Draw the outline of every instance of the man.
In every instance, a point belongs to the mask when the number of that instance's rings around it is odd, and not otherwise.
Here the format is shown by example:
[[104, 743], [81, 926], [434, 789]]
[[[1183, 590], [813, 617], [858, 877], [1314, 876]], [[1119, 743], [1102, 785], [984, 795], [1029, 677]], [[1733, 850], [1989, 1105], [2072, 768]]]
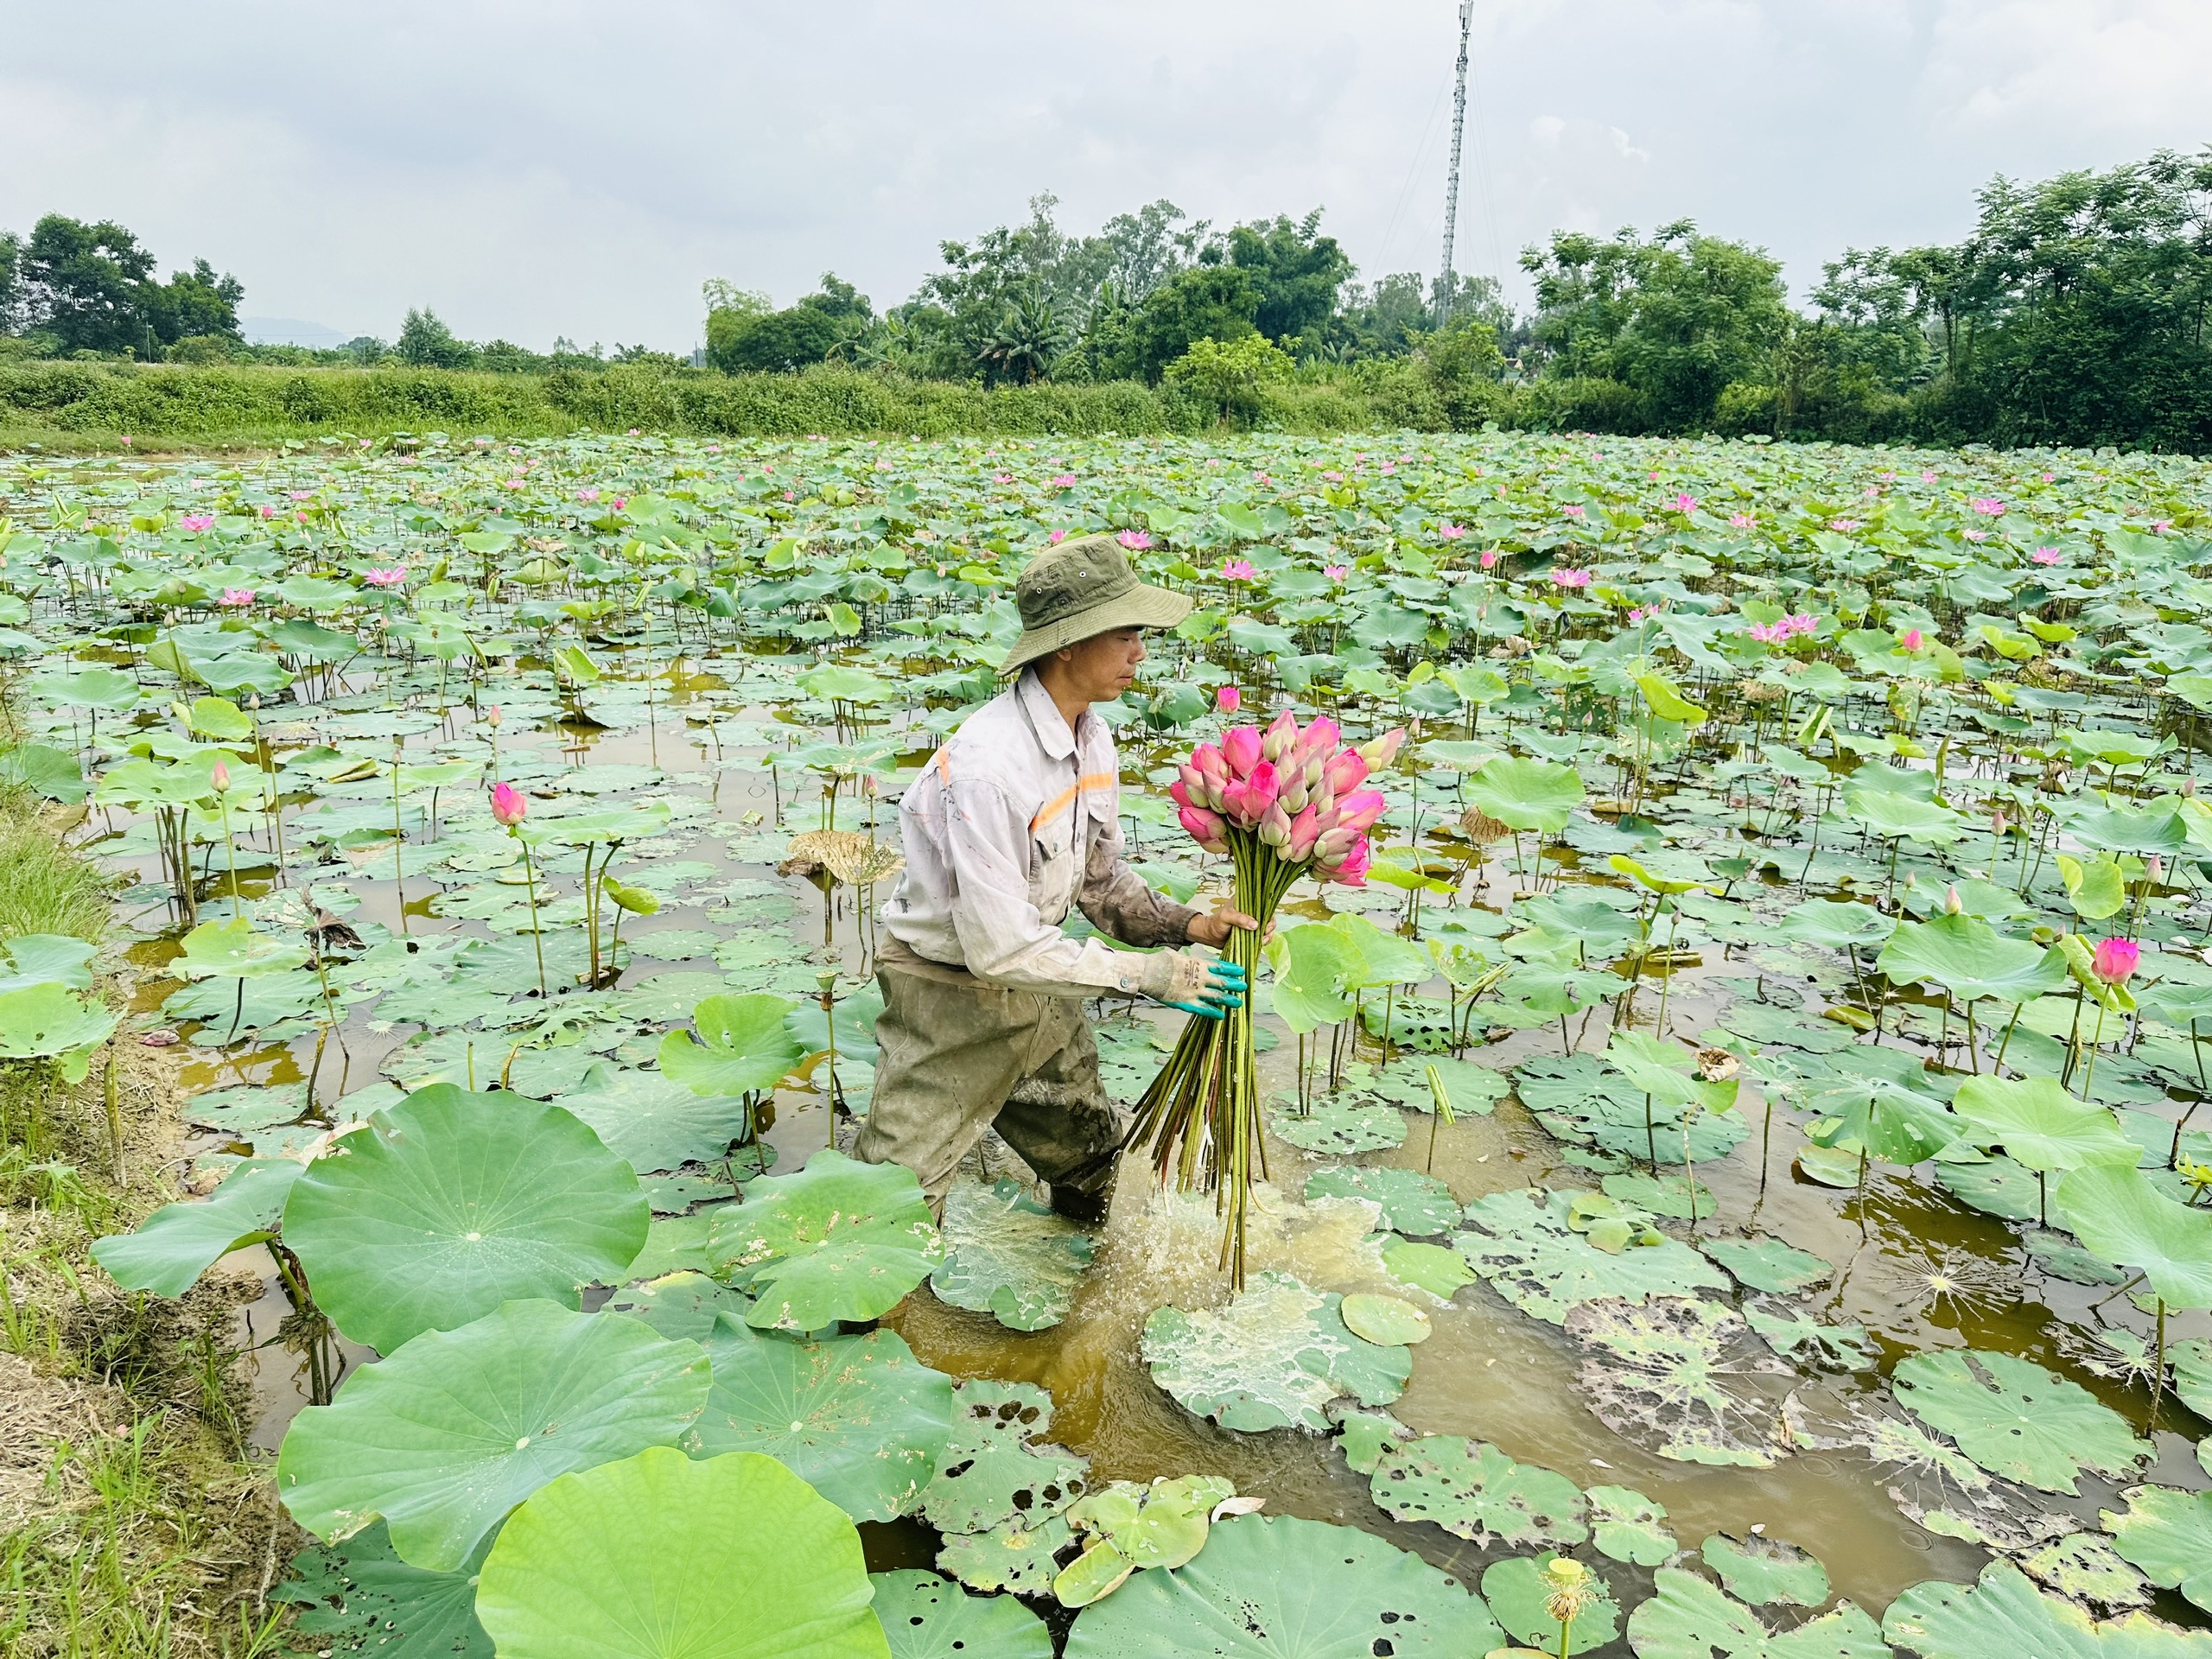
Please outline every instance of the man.
[[1139, 582], [1112, 537], [1093, 535], [1040, 552], [1020, 576], [1015, 594], [1024, 630], [1001, 668], [1015, 683], [965, 721], [906, 791], [899, 808], [906, 868], [881, 915], [880, 1055], [869, 1114], [855, 1147], [861, 1160], [906, 1164], [938, 1209], [963, 1156], [993, 1127], [1050, 1186], [1054, 1210], [1087, 1223], [1104, 1219], [1127, 1120], [1103, 1090], [1084, 999], [1139, 995], [1213, 1019], [1242, 1002], [1244, 973], [1234, 964], [1173, 948], [1144, 956], [1065, 936], [1060, 925], [1076, 906], [1103, 932], [1133, 946], [1219, 945], [1254, 918], [1224, 906], [1205, 915], [1156, 893], [1128, 866], [1119, 824], [1119, 763], [1109, 729], [1090, 706], [1120, 698], [1145, 657], [1144, 630], [1175, 625], [1192, 608], [1188, 597]]

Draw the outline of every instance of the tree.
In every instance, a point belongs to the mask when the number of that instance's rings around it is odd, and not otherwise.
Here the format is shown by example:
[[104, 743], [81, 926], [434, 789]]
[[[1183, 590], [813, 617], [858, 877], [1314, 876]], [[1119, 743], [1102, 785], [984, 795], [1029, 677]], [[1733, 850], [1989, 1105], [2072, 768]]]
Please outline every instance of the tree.
[[147, 318], [158, 339], [168, 344], [194, 339], [215, 339], [234, 342], [240, 337], [237, 308], [243, 296], [243, 287], [233, 276], [219, 276], [206, 259], [198, 259], [190, 272], [175, 272], [167, 285], [149, 285], [143, 299]]
[[1051, 372], [1067, 345], [1067, 328], [1052, 299], [1037, 284], [1026, 284], [1009, 294], [1003, 302], [998, 325], [978, 354], [991, 378], [1025, 385], [1040, 379]]
[[784, 310], [773, 310], [766, 296], [717, 281], [708, 283], [707, 353], [709, 363], [726, 372], [792, 371], [818, 362], [866, 335], [877, 321], [868, 297], [831, 272], [823, 272], [818, 290]]
[[1132, 318], [1123, 358], [1131, 370], [1157, 383], [1167, 364], [1185, 355], [1197, 340], [1230, 342], [1257, 333], [1253, 319], [1261, 301], [1259, 285], [1249, 270], [1231, 264], [1202, 264], [1183, 270], [1155, 289]]
[[1226, 343], [1210, 338], [1199, 338], [1163, 371], [1163, 382], [1208, 404], [1220, 419], [1249, 423], [1262, 413], [1263, 388], [1290, 377], [1294, 366], [1290, 357], [1255, 331]]
[[13, 232], [0, 232], [0, 334], [14, 334], [21, 332], [23, 323], [23, 285], [20, 273], [22, 252], [22, 238]]
[[1282, 215], [1236, 226], [1227, 238], [1230, 264], [1251, 274], [1258, 298], [1251, 319], [1260, 334], [1285, 345], [1321, 327], [1336, 315], [1339, 291], [1356, 269], [1335, 239], [1318, 232], [1323, 210], [1315, 208], [1299, 222]]
[[145, 303], [155, 261], [127, 228], [110, 220], [90, 225], [58, 214], [48, 214], [37, 222], [21, 257], [21, 278], [27, 291], [33, 325], [54, 334], [62, 353], [86, 351], [107, 353], [147, 350], [155, 338]]
[[454, 369], [475, 366], [479, 357], [478, 349], [457, 337], [429, 308], [409, 309], [395, 348], [397, 357], [409, 365]]

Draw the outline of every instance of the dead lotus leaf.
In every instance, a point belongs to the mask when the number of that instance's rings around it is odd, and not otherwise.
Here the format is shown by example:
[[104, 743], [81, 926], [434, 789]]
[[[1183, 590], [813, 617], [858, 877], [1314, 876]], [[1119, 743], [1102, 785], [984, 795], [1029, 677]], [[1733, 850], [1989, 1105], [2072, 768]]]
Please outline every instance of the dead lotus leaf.
[[847, 830], [813, 830], [792, 838], [785, 859], [776, 867], [779, 874], [809, 877], [824, 870], [841, 884], [863, 887], [883, 880], [903, 868], [903, 857], [893, 849], [858, 832]]

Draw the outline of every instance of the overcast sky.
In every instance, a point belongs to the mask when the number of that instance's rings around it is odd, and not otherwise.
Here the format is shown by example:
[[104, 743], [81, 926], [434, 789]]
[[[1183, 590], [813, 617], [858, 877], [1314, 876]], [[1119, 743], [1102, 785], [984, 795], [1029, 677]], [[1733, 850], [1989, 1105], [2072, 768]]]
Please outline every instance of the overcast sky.
[[[1218, 222], [1319, 207], [1364, 275], [1438, 264], [1457, 21], [1455, 0], [1118, 0], [1084, 8], [980, 1], [943, 4], [414, 0], [346, 7], [265, 0], [6, 3], [0, 92], [0, 226], [23, 231], [48, 210], [127, 223], [168, 268], [203, 256], [245, 283], [245, 312], [391, 337], [409, 305], [430, 305], [465, 337], [687, 347], [698, 337], [701, 280], [720, 275], [791, 302], [832, 268], [883, 305], [905, 298], [937, 260], [937, 243], [1021, 217], [1028, 196], [1052, 190], [1071, 230], [1160, 196]], [[1517, 279], [1516, 251], [1560, 226], [1601, 232], [1681, 218], [1770, 249], [1800, 292], [1843, 247], [1955, 238], [1971, 222], [1973, 190], [1997, 171], [2028, 178], [2212, 141], [2212, 0], [1477, 0], [1459, 266]]]

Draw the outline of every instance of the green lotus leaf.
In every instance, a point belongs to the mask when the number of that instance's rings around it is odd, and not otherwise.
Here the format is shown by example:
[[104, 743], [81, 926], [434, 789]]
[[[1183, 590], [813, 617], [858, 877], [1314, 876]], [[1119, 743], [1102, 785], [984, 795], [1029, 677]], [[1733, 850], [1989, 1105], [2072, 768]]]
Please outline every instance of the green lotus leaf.
[[577, 1313], [547, 1301], [518, 1301], [456, 1331], [427, 1332], [390, 1357], [354, 1372], [331, 1406], [305, 1408], [290, 1425], [277, 1459], [277, 1491], [299, 1524], [330, 1542], [347, 1538], [380, 1517], [388, 1522], [393, 1549], [411, 1566], [441, 1573], [457, 1570], [512, 1507], [554, 1477], [673, 1442], [703, 1408], [711, 1379], [707, 1357], [696, 1343], [668, 1341], [631, 1319]]
[[1656, 1594], [1633, 1610], [1628, 1622], [1629, 1642], [1639, 1659], [1890, 1659], [1881, 1626], [1848, 1601], [1827, 1613], [1784, 1631], [1770, 1630], [1757, 1616], [1707, 1580], [1684, 1570], [1662, 1566], [1656, 1574]]
[[702, 1341], [713, 1365], [713, 1387], [685, 1445], [696, 1454], [712, 1456], [734, 1451], [760, 1452], [776, 1458], [856, 1521], [889, 1521], [910, 1509], [928, 1481], [951, 1430], [952, 1380], [917, 1361], [903, 1339], [887, 1329], [810, 1340], [753, 1330], [738, 1316], [725, 1315]]
[[270, 1591], [271, 1599], [301, 1605], [289, 1627], [302, 1635], [331, 1638], [327, 1646], [339, 1652], [372, 1654], [379, 1659], [493, 1659], [493, 1643], [475, 1616], [478, 1559], [452, 1572], [430, 1572], [408, 1565], [393, 1552], [385, 1526], [380, 1522], [341, 1543], [310, 1548], [292, 1558], [295, 1577]]
[[1560, 1325], [1575, 1306], [1602, 1298], [1618, 1298], [1640, 1303], [1654, 1296], [1681, 1295], [1728, 1287], [1727, 1277], [1687, 1244], [1654, 1233], [1656, 1243], [1636, 1244], [1609, 1253], [1569, 1226], [1570, 1194], [1515, 1189], [1489, 1195], [1467, 1207], [1466, 1217], [1473, 1230], [1461, 1235], [1457, 1246], [1471, 1268], [1524, 1313]]
[[933, 1272], [943, 1257], [943, 1244], [912, 1172], [895, 1164], [867, 1165], [824, 1148], [796, 1174], [760, 1178], [749, 1184], [743, 1205], [717, 1207], [710, 1240], [710, 1257], [728, 1269], [732, 1281], [760, 1299], [747, 1319], [753, 1327], [817, 1332], [838, 1321], [872, 1319], [889, 1311]]
[[826, 664], [798, 676], [794, 683], [814, 697], [863, 704], [880, 702], [892, 695], [892, 684], [865, 669], [835, 664]]
[[937, 1297], [954, 1306], [990, 1313], [1009, 1329], [1028, 1332], [1048, 1328], [1063, 1321], [1097, 1245], [1092, 1236], [1029, 1197], [1021, 1183], [1003, 1178], [989, 1189], [975, 1183], [957, 1183], [947, 1193], [942, 1225], [946, 1254], [930, 1280]]
[[1446, 1246], [1393, 1239], [1383, 1249], [1384, 1264], [1392, 1277], [1402, 1284], [1423, 1291], [1441, 1304], [1449, 1302], [1459, 1289], [1477, 1278], [1459, 1251]]
[[2063, 959], [2055, 950], [2005, 937], [1985, 920], [1967, 915], [1946, 913], [1925, 923], [1901, 922], [1876, 959], [1876, 969], [1894, 983], [1929, 982], [1944, 988], [1962, 1003], [1989, 998], [2019, 1004], [2058, 988], [2067, 980]]
[[714, 1332], [721, 1316], [727, 1314], [741, 1321], [751, 1305], [751, 1299], [695, 1270], [675, 1270], [620, 1289], [607, 1300], [605, 1309], [643, 1322], [665, 1338], [702, 1342]]
[[93, 982], [90, 963], [97, 950], [92, 944], [69, 935], [20, 934], [6, 939], [0, 946], [9, 961], [9, 971], [0, 974], [0, 995], [42, 983], [55, 983], [72, 990], [89, 990]]
[[1433, 1329], [1427, 1315], [1410, 1302], [1393, 1295], [1357, 1293], [1346, 1295], [1338, 1309], [1348, 1329], [1364, 1340], [1381, 1345], [1413, 1345], [1426, 1340]]
[[1968, 822], [1951, 809], [1885, 789], [1848, 788], [1843, 792], [1846, 814], [1882, 839], [1908, 838], [1929, 846], [1948, 846], [1965, 836]]
[[1883, 1634], [1896, 1648], [1924, 1659], [2005, 1659], [2005, 1656], [2033, 1656], [2035, 1659], [2212, 1659], [2212, 1634], [2178, 1630], [2140, 1612], [2101, 1624], [2070, 1602], [2041, 1592], [2019, 1568], [2001, 1558], [1986, 1566], [1974, 1586], [1933, 1580], [1912, 1586], [1892, 1601], [1883, 1620]]
[[1376, 1344], [1353, 1334], [1342, 1318], [1338, 1294], [1316, 1292], [1286, 1273], [1265, 1272], [1255, 1274], [1224, 1308], [1188, 1312], [1171, 1306], [1154, 1310], [1145, 1323], [1140, 1351], [1156, 1383], [1194, 1413], [1214, 1419], [1226, 1427], [1251, 1431], [1295, 1426], [1324, 1433], [1330, 1427], [1322, 1408], [1337, 1397], [1351, 1394], [1369, 1406], [1387, 1405], [1398, 1398], [1411, 1371], [1411, 1356], [1404, 1346]]
[[73, 672], [43, 674], [31, 679], [24, 688], [30, 696], [51, 705], [118, 711], [135, 707], [142, 693], [136, 678], [114, 669], [96, 666]]
[[1573, 811], [1586, 798], [1581, 780], [1574, 767], [1502, 755], [1467, 777], [1465, 786], [1465, 798], [1491, 817], [1514, 830], [1554, 834], [1564, 829]]
[[2193, 1339], [2171, 1344], [2168, 1352], [2174, 1376], [2174, 1389], [2182, 1401], [2200, 1415], [2212, 1420], [2212, 1340]]
[[232, 1250], [272, 1237], [287, 1196], [306, 1166], [287, 1159], [241, 1161], [207, 1199], [164, 1205], [131, 1233], [99, 1237], [92, 1245], [92, 1256], [122, 1287], [171, 1298], [182, 1295], [209, 1266]]
[[2199, 1607], [2212, 1611], [2212, 1492], [2183, 1491], [2166, 1486], [2141, 1485], [2121, 1494], [2129, 1507], [2123, 1512], [2101, 1511], [2101, 1524], [2112, 1535], [2117, 1552], [2158, 1586], [2178, 1590]]
[[510, 1300], [542, 1298], [577, 1308], [584, 1284], [618, 1281], [645, 1245], [651, 1209], [631, 1169], [569, 1112], [510, 1093], [467, 1093], [443, 1084], [419, 1090], [335, 1142], [294, 1185], [284, 1209], [284, 1236], [308, 1269], [318, 1301], [344, 1334], [389, 1355], [422, 1332], [465, 1325]]
[[196, 926], [184, 937], [182, 954], [175, 963], [190, 977], [259, 978], [289, 972], [307, 963], [310, 956], [305, 946], [281, 936], [257, 931], [242, 916], [228, 921], [210, 921]]
[[47, 800], [72, 804], [84, 801], [90, 791], [75, 753], [45, 743], [18, 743], [0, 752], [0, 784], [25, 787]]
[[2109, 1610], [2147, 1606], [2152, 1599], [2151, 1589], [2144, 1576], [2115, 1550], [2110, 1539], [2097, 1533], [2075, 1532], [2039, 1548], [2018, 1555], [2017, 1562], [2037, 1583], [2078, 1603], [2094, 1602]]
[[2060, 1183], [2054, 1196], [2056, 1211], [2097, 1256], [2143, 1270], [2155, 1294], [2173, 1310], [2212, 1308], [2212, 1212], [2183, 1204], [2160, 1193], [2138, 1168], [2116, 1163], [2077, 1168]]
[[1643, 1304], [1611, 1298], [1582, 1302], [1568, 1311], [1564, 1328], [1585, 1350], [1579, 1379], [1594, 1414], [1610, 1427], [1672, 1459], [1713, 1465], [1767, 1468], [1788, 1452], [1788, 1438], [1780, 1417], [1780, 1389], [1761, 1388], [1760, 1377], [1789, 1372], [1753, 1335], [1743, 1316], [1719, 1303], [1682, 1296], [1661, 1296]]
[[1054, 1659], [1051, 1635], [1046, 1624], [1012, 1596], [975, 1596], [934, 1572], [909, 1570], [871, 1574], [874, 1611], [887, 1640], [892, 1659]]
[[1985, 1470], [2044, 1491], [2072, 1494], [2085, 1469], [2115, 1478], [2126, 1475], [2152, 1452], [2120, 1416], [2080, 1386], [2023, 1358], [1986, 1351], [1950, 1351], [1911, 1354], [1897, 1363], [1891, 1380], [1899, 1402], [1928, 1425], [1953, 1438], [1961, 1451]]
[[1405, 1120], [1395, 1109], [1324, 1096], [1302, 1114], [1281, 1106], [1268, 1113], [1268, 1128], [1275, 1137], [1304, 1151], [1322, 1155], [1348, 1155], [1403, 1145], [1408, 1133]]
[[[1554, 1654], [1559, 1650], [1562, 1632], [1560, 1622], [1552, 1616], [1548, 1605], [1554, 1589], [1545, 1571], [1559, 1556], [1553, 1551], [1541, 1555], [1510, 1557], [1493, 1563], [1484, 1570], [1481, 1583], [1482, 1595], [1494, 1619], [1528, 1648]], [[1591, 1580], [1596, 1592], [1574, 1617], [1568, 1634], [1572, 1652], [1588, 1651], [1611, 1643], [1619, 1632], [1620, 1610], [1610, 1587], [1593, 1573]]]
[[937, 1559], [938, 1567], [972, 1590], [1041, 1596], [1049, 1592], [1059, 1572], [1058, 1557], [1076, 1547], [1076, 1538], [1063, 1516], [1052, 1514], [1033, 1522], [1024, 1517], [1006, 1521], [985, 1532], [946, 1534]]
[[1128, 1656], [1171, 1653], [1200, 1659], [1362, 1659], [1386, 1650], [1402, 1658], [1452, 1659], [1489, 1653], [1503, 1637], [1482, 1601], [1433, 1567], [1381, 1539], [1351, 1529], [1296, 1518], [1249, 1515], [1216, 1525], [1205, 1551], [1184, 1569], [1143, 1573], [1077, 1616], [1065, 1651], [1068, 1659], [1128, 1659]]
[[[2006, 1154], [2024, 1167], [2037, 1172], [2076, 1170], [2085, 1166], [2119, 1164], [2133, 1168], [2141, 1149], [2124, 1134], [2110, 1110], [2077, 1100], [2050, 1077], [2012, 1080], [1975, 1076], [1960, 1084], [1953, 1108], [1974, 1129], [1973, 1141], [1985, 1147], [2002, 1145]], [[2206, 1217], [2208, 1230], [2212, 1230], [2212, 1216]]]
[[[2046, 1205], [2047, 1195], [2043, 1180], [2012, 1159], [2000, 1154], [1978, 1164], [1937, 1164], [1935, 1173], [1937, 1183], [1950, 1194], [1972, 1209], [2007, 1220], [2036, 1222]], [[1845, 1184], [1856, 1185], [1855, 1174]]]
[[1668, 1515], [1664, 1506], [1631, 1488], [1600, 1484], [1586, 1490], [1592, 1545], [1611, 1560], [1642, 1567], [1656, 1567], [1673, 1558], [1678, 1548], [1676, 1539], [1662, 1523]]
[[1715, 1573], [1730, 1595], [1754, 1607], [1784, 1602], [1807, 1607], [1820, 1607], [1830, 1599], [1828, 1573], [1819, 1560], [1794, 1544], [1755, 1532], [1741, 1539], [1718, 1533], [1707, 1536], [1700, 1548], [1705, 1565]]
[[[718, 1162], [734, 1143], [749, 1140], [756, 1125], [744, 1100], [722, 1093], [701, 1094], [671, 1075], [625, 1069], [593, 1077], [587, 1088], [562, 1093], [559, 1104], [594, 1130], [609, 1151], [640, 1172], [672, 1170], [690, 1162]], [[753, 1162], [749, 1150], [739, 1160], [742, 1165]]]
[[802, 1057], [800, 1046], [785, 1027], [785, 1016], [797, 1005], [790, 999], [763, 993], [710, 996], [692, 1010], [699, 1038], [682, 1029], [666, 1033], [658, 1058], [663, 1075], [700, 1095], [734, 1097], [773, 1088]]
[[1304, 1198], [1344, 1197], [1368, 1199], [1382, 1206], [1380, 1226], [1410, 1237], [1433, 1236], [1452, 1229], [1459, 1221], [1461, 1210], [1445, 1182], [1420, 1172], [1395, 1167], [1346, 1165], [1325, 1167], [1310, 1175], [1304, 1188]]
[[1389, 1449], [1370, 1478], [1376, 1505], [1400, 1521], [1427, 1520], [1485, 1548], [1494, 1541], [1509, 1548], [1578, 1545], [1589, 1536], [1585, 1497], [1571, 1481], [1550, 1470], [1516, 1462], [1494, 1445], [1456, 1436], [1421, 1436]]
[[81, 1081], [86, 1071], [90, 1051], [108, 1039], [118, 1025], [117, 1016], [97, 1001], [84, 996], [50, 979], [0, 994], [0, 1059], [24, 1060], [64, 1057], [64, 1068], [71, 1081]]
[[1815, 1287], [1833, 1276], [1834, 1269], [1827, 1261], [1773, 1237], [1700, 1240], [1700, 1248], [1742, 1285], [1751, 1289], [1781, 1294], [1792, 1294]]
[[1266, 945], [1266, 954], [1272, 976], [1268, 990], [1273, 1009], [1297, 1035], [1352, 1018], [1356, 1007], [1346, 988], [1359, 982], [1363, 963], [1358, 948], [1346, 934], [1332, 926], [1310, 925], [1287, 927]]
[[[1655, 1149], [1660, 1164], [1680, 1164], [1683, 1154], [1683, 1118], [1688, 1114], [1690, 1156], [1700, 1165], [1722, 1158], [1749, 1135], [1749, 1127], [1736, 1110], [1705, 1110], [1694, 1080], [1662, 1062], [1648, 1077], [1666, 1090], [1648, 1101], [1644, 1090], [1618, 1070], [1592, 1054], [1577, 1053], [1563, 1057], [1541, 1056], [1524, 1062], [1515, 1071], [1515, 1091], [1545, 1128], [1559, 1139], [1643, 1160]], [[1623, 1040], [1622, 1053], [1630, 1053], [1632, 1046]], [[1664, 1084], [1659, 1071], [1675, 1080]]]
[[1867, 903], [1815, 899], [1795, 906], [1783, 919], [1779, 932], [1787, 938], [1839, 950], [1879, 944], [1890, 938], [1898, 925], [1897, 920]]
[[1064, 1606], [1079, 1609], [1102, 1599], [1124, 1584], [1135, 1569], [1135, 1563], [1108, 1541], [1092, 1541], [1077, 1558], [1055, 1575], [1052, 1588], [1055, 1599]]
[[2107, 855], [2084, 862], [2062, 853], [2056, 861], [2066, 891], [2069, 906], [2085, 921], [2100, 921], [2117, 914], [2127, 902], [2127, 881], [2118, 860]]
[[[922, 1511], [931, 1523], [944, 1533], [984, 1533], [1014, 1522], [1034, 1532], [1046, 1517], [1063, 1513], [1086, 1489], [1087, 1460], [1041, 1440], [1050, 1428], [1052, 1403], [1049, 1395], [1033, 1385], [977, 1379], [961, 1384], [955, 1391], [950, 1431], [938, 1459], [935, 1476], [922, 1494]], [[963, 1582], [976, 1582], [963, 1572]]]
[[770, 1655], [806, 1656], [806, 1659], [887, 1659], [890, 1649], [874, 1610], [859, 1537], [850, 1520], [770, 1457], [741, 1452], [696, 1462], [663, 1447], [555, 1479], [523, 1504], [502, 1531], [483, 1567], [476, 1611], [501, 1655], [563, 1659], [741, 1659]]

